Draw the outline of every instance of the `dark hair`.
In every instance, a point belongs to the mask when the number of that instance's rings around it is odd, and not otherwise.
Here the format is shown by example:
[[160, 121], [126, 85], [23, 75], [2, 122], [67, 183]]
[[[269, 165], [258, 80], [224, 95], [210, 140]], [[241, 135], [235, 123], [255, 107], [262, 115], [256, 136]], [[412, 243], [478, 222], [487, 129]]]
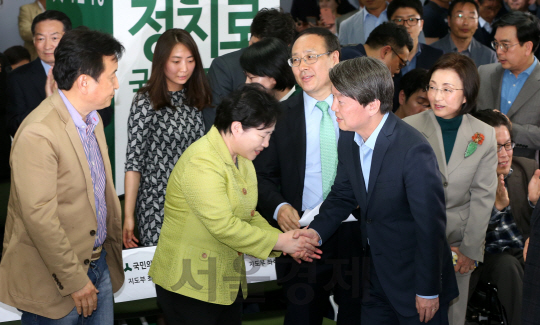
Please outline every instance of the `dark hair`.
[[263, 8], [254, 16], [250, 29], [251, 35], [261, 39], [268, 37], [275, 37], [281, 39], [287, 44], [291, 44], [296, 34], [296, 25], [292, 17], [289, 13], [285, 13], [280, 9], [275, 9]]
[[24, 60], [26, 60], [31, 61], [31, 57], [29, 51], [25, 48], [23, 46], [17, 45], [18, 46], [13, 46], [5, 50], [4, 53], [11, 65], [14, 65]]
[[244, 129], [254, 128], [263, 129], [274, 125], [281, 113], [280, 103], [264, 89], [264, 87], [258, 84], [246, 84], [239, 89], [231, 93], [223, 99], [216, 109], [216, 113], [214, 125], [220, 132], [229, 133], [231, 125], [234, 121], [239, 121]]
[[169, 29], [160, 36], [156, 44], [153, 56], [151, 75], [146, 85], [138, 90], [138, 93], [148, 93], [151, 102], [155, 111], [171, 105], [171, 96], [167, 84], [167, 78], [165, 74], [166, 65], [170, 57], [172, 51], [177, 44], [183, 44], [191, 53], [195, 61], [195, 67], [191, 76], [185, 84], [187, 104], [197, 108], [202, 111], [206, 107], [210, 105], [212, 100], [212, 96], [211, 89], [205, 74], [202, 62], [197, 45], [189, 33], [181, 29]]
[[510, 134], [511, 139], [513, 138], [512, 129], [512, 125], [507, 116], [497, 110], [487, 109], [485, 110], [479, 110], [471, 113], [472, 116], [489, 125], [495, 127], [505, 126], [508, 130]]
[[380, 112], [384, 114], [392, 110], [393, 106], [394, 86], [393, 80], [389, 70], [385, 64], [379, 60], [369, 57], [359, 57], [340, 62], [330, 70], [330, 79], [334, 87], [344, 96], [354, 99], [360, 104], [364, 106], [372, 102], [377, 99], [380, 101]]
[[370, 34], [365, 44], [372, 48], [377, 49], [388, 45], [392, 47], [395, 51], [399, 52], [403, 47], [407, 47], [410, 51], [413, 47], [413, 43], [412, 39], [404, 26], [395, 24], [392, 22], [385, 22], [375, 28]]
[[531, 41], [533, 45], [532, 52], [531, 56], [535, 54], [533, 53], [537, 50], [540, 39], [540, 30], [539, 19], [534, 15], [528, 12], [515, 11], [511, 11], [503, 16], [493, 24], [493, 28], [495, 29], [499, 27], [513, 26], [516, 27], [517, 37], [521, 47], [526, 42]]
[[443, 55], [437, 60], [428, 73], [428, 82], [430, 81], [433, 73], [438, 70], [452, 70], [457, 73], [463, 85], [463, 92], [466, 100], [458, 114], [463, 115], [474, 111], [476, 107], [476, 102], [479, 90], [480, 81], [478, 71], [473, 60], [466, 56], [458, 53], [448, 53]]
[[71, 21], [68, 16], [64, 13], [56, 10], [47, 10], [42, 13], [38, 15], [34, 18], [32, 23], [31, 28], [32, 35], [35, 35], [35, 26], [39, 23], [43, 21], [50, 20], [56, 20], [62, 23], [64, 28], [64, 32], [68, 32], [72, 29], [72, 25]]
[[394, 14], [397, 9], [402, 8], [411, 8], [415, 10], [419, 15], [422, 20], [423, 18], [423, 8], [422, 3], [418, 0], [395, 0], [391, 1], [387, 8], [387, 16], [389, 21]]
[[448, 11], [448, 16], [452, 16], [454, 8], [457, 4], [463, 4], [469, 3], [474, 5], [477, 13], [479, 14], [479, 7], [477, 3], [473, 0], [454, 0], [450, 3]]
[[323, 38], [325, 42], [326, 52], [333, 52], [338, 50], [339, 54], [341, 49], [338, 37], [335, 35], [328, 29], [320, 27], [315, 27], [306, 29], [297, 35], [292, 42], [289, 50], [291, 51], [294, 44], [299, 38], [305, 35], [317, 35]]
[[422, 68], [417, 68], [412, 70], [407, 73], [401, 78], [400, 85], [400, 91], [403, 90], [405, 95], [405, 99], [408, 100], [416, 91], [421, 90], [426, 90], [429, 80], [427, 79], [428, 71]]
[[53, 70], [53, 76], [57, 83], [59, 89], [66, 90], [70, 90], [77, 78], [82, 74], [88, 75], [97, 81], [105, 69], [103, 59], [104, 56], [115, 56], [117, 61], [123, 54], [124, 48], [112, 35], [97, 31], [93, 31], [86, 28], [77, 28], [64, 34], [54, 52], [55, 60], [55, 64]]
[[240, 58], [240, 63], [244, 71], [257, 76], [264, 76], [274, 78], [276, 82], [274, 89], [281, 91], [294, 86], [295, 82], [295, 78], [291, 68], [287, 62], [289, 55], [288, 46], [281, 40], [273, 37], [269, 37], [251, 45], [245, 49]]

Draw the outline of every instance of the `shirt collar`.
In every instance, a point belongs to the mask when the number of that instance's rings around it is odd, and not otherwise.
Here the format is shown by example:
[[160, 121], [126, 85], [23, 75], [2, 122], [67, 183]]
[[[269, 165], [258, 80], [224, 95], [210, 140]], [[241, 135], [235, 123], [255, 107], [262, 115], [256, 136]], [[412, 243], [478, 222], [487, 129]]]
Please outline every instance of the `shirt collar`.
[[[378, 18], [368, 12], [366, 8], [364, 6], [363, 15], [364, 21], [368, 15], [372, 16], [376, 18]], [[387, 13], [388, 3], [387, 1], [386, 3], [386, 7], [384, 11], [382, 12], [381, 13], [379, 17], [382, 15]]]
[[[511, 177], [509, 176], [513, 173], [513, 169], [511, 168], [510, 168], [509, 173], [504, 177], [505, 181], [508, 177]], [[503, 147], [502, 150], [505, 150]], [[506, 186], [506, 183], [505, 184]]]
[[[87, 125], [88, 127], [87, 122], [83, 121], [81, 114], [77, 111], [60, 89], [58, 91], [75, 125], [79, 129], [86, 129]], [[95, 110], [87, 114], [87, 121], [94, 125], [97, 125], [99, 121], [99, 116]]]
[[[457, 47], [454, 43], [450, 35], [450, 31], [448, 35], [448, 36], [451, 47], [452, 50], [457, 52]], [[470, 54], [471, 52], [471, 46], [474, 40], [474, 38], [472, 38], [468, 45], [467, 50]]]
[[43, 13], [45, 10], [45, 9], [42, 4], [38, 1], [36, 0], [36, 1], [38, 5], [42, 11]]
[[45, 71], [45, 75], [49, 75], [48, 74], [51, 68], [51, 65], [48, 64], [41, 60], [40, 61]]
[[280, 99], [280, 102], [282, 102], [288, 99], [296, 90], [296, 88], [294, 84], [293, 86], [289, 92], [284, 96]]
[[[317, 102], [319, 102], [318, 100], [310, 96], [304, 91], [303, 90], [304, 106], [306, 116], [311, 115], [314, 110], [315, 110]], [[331, 93], [324, 101], [331, 107], [332, 105], [333, 100], [333, 96]]]
[[377, 139], [380, 132], [388, 117], [389, 113], [385, 113], [385, 114], [380, 122], [377, 127], [365, 142], [363, 140], [361, 136], [357, 133], [355, 133], [354, 140], [359, 146], [365, 145], [371, 149], [372, 150], [374, 150], [376, 142]]
[[[518, 78], [523, 75], [529, 77], [532, 72], [534, 69], [538, 61], [536, 57], [534, 57], [534, 60], [532, 64], [524, 71], [518, 75]], [[510, 70], [506, 70], [508, 71], [510, 75], [513, 75], [511, 71]]]

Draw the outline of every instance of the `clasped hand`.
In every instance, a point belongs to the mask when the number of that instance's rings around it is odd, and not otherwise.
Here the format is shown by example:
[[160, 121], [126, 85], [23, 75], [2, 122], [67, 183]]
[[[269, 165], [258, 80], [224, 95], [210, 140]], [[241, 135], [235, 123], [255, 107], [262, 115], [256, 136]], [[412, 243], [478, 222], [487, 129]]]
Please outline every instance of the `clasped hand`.
[[293, 259], [299, 263], [303, 260], [307, 262], [311, 262], [315, 259], [320, 259], [322, 251], [316, 247], [319, 246], [319, 236], [313, 229], [299, 229], [297, 230], [293, 230], [280, 234], [275, 249], [282, 251], [285, 255], [289, 254]]

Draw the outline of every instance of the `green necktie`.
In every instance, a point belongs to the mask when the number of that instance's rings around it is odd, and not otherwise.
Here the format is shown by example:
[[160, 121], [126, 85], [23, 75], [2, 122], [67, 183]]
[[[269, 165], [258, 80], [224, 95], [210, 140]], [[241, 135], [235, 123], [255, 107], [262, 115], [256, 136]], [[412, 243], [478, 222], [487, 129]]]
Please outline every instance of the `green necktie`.
[[337, 165], [337, 144], [335, 131], [331, 116], [328, 111], [329, 105], [324, 101], [319, 101], [316, 105], [322, 112], [322, 116], [320, 124], [320, 132], [319, 134], [320, 140], [321, 163], [323, 198], [325, 199], [330, 191], [332, 185], [333, 185], [336, 173]]

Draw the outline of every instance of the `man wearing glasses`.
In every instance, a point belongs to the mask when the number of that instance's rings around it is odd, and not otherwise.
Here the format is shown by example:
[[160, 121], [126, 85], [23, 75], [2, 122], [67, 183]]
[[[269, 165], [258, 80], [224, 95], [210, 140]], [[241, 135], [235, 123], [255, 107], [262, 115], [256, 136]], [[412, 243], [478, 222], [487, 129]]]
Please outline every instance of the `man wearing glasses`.
[[[258, 203], [257, 210], [272, 224], [284, 231], [300, 228], [299, 220], [304, 212], [318, 207], [326, 197], [334, 181], [337, 165], [337, 142], [339, 138], [339, 128], [335, 114], [331, 109], [333, 101], [329, 72], [339, 61], [340, 47], [338, 38], [327, 29], [315, 27], [306, 30], [299, 34], [293, 42], [289, 62], [298, 85], [303, 89], [302, 94], [294, 95], [282, 103], [284, 115], [277, 123], [269, 145], [254, 161], [258, 179]], [[284, 324], [306, 324], [313, 325], [322, 324], [323, 317], [327, 315], [330, 290], [342, 292], [343, 285], [333, 286], [332, 275], [339, 285], [353, 277], [349, 273], [345, 279], [332, 263], [337, 261], [341, 270], [352, 269], [351, 256], [359, 257], [362, 247], [358, 222], [347, 222], [342, 224], [336, 235], [321, 246], [324, 253], [323, 259], [310, 263], [297, 264], [288, 256], [281, 257], [276, 260], [276, 269], [278, 280], [283, 286], [287, 302], [287, 311]], [[359, 285], [358, 281], [347, 294], [349, 298], [340, 300], [340, 295], [336, 295], [336, 300], [339, 306], [339, 317], [338, 324], [350, 324], [359, 319]], [[359, 279], [360, 263], [357, 257], [354, 278]]]
[[358, 57], [365, 56], [371, 57], [382, 61], [389, 69], [392, 76], [400, 72], [400, 70], [408, 64], [409, 53], [413, 47], [413, 42], [405, 27], [397, 25], [391, 22], [385, 22], [374, 29], [368, 38], [365, 44], [360, 44], [353, 46], [343, 47], [342, 52], [341, 61]]
[[538, 160], [538, 149], [540, 149], [540, 115], [537, 110], [540, 102], [540, 66], [534, 55], [540, 40], [540, 28], [538, 18], [529, 13], [514, 11], [505, 15], [493, 25], [496, 29], [495, 38], [492, 45], [496, 51], [499, 63], [479, 67], [480, 87], [477, 108], [482, 109], [497, 109], [507, 116], [513, 124], [513, 138], [516, 143], [514, 155]]
[[521, 157], [513, 157], [513, 149], [515, 144], [512, 140], [512, 125], [504, 115], [497, 111], [483, 110], [472, 114], [478, 119], [494, 127], [496, 133], [498, 156], [498, 164], [497, 168], [498, 182], [496, 198], [487, 230], [484, 260], [471, 275], [470, 288], [469, 292], [473, 293], [477, 283], [491, 283], [497, 287], [499, 300], [504, 307], [509, 324], [516, 325], [521, 325], [522, 298], [524, 266], [523, 252], [524, 244], [531, 232], [530, 226], [533, 207], [537, 204], [540, 182], [540, 170], [535, 173], [536, 165], [535, 161]]
[[491, 49], [482, 44], [473, 37], [478, 27], [478, 4], [473, 0], [456, 0], [451, 3], [449, 8], [448, 25], [450, 29], [450, 33], [431, 45], [441, 50], [445, 53], [457, 52], [471, 58], [475, 63], [477, 67], [484, 64], [497, 63], [497, 58], [496, 53]]

